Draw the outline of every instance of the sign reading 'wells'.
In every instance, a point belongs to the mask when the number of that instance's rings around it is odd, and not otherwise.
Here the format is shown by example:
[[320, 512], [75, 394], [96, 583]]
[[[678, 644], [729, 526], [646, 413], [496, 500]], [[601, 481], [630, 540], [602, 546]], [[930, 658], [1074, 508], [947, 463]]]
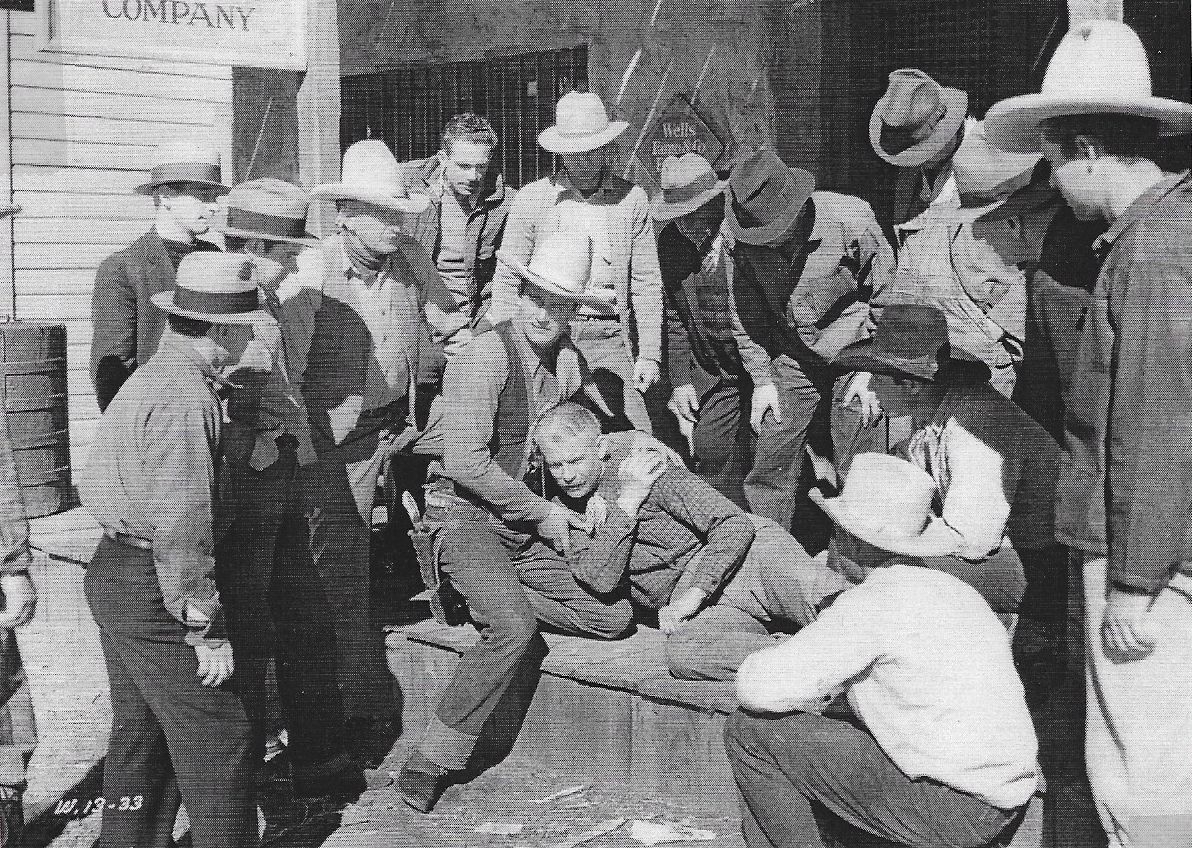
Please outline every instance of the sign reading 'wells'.
[[303, 70], [306, 66], [306, 0], [37, 0], [39, 49], [51, 51], [182, 61], [211, 64]]
[[669, 156], [678, 156], [693, 152], [703, 156], [714, 165], [724, 150], [724, 145], [716, 134], [684, 98], [676, 97], [651, 125], [638, 149], [638, 158], [657, 183], [660, 177], [662, 162]]

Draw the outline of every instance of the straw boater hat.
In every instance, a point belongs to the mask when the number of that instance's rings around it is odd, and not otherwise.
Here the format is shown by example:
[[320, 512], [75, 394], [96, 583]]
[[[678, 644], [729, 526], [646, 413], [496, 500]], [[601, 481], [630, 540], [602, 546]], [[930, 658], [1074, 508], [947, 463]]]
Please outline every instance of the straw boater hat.
[[556, 231], [537, 242], [528, 267], [502, 251], [498, 251], [496, 258], [527, 283], [547, 292], [567, 298], [586, 305], [607, 306], [613, 303], [615, 296], [611, 290], [589, 290], [593, 251], [592, 240], [586, 233], [575, 231]]
[[669, 221], [693, 212], [718, 197], [722, 197], [728, 181], [718, 180], [710, 161], [696, 153], [687, 153], [680, 157], [669, 156], [663, 161], [660, 176], [661, 191], [652, 202], [651, 213], [655, 221]]
[[308, 246], [317, 246], [320, 240], [306, 231], [306, 218], [310, 197], [308, 192], [299, 186], [275, 178], [263, 178], [242, 183], [234, 187], [226, 197], [227, 212], [226, 223], [217, 229], [225, 235], [248, 239], [258, 239]]
[[539, 145], [547, 151], [558, 154], [586, 152], [605, 146], [622, 134], [628, 127], [627, 121], [610, 121], [604, 105], [596, 93], [571, 91], [559, 99], [556, 109], [556, 121], [554, 125], [546, 128], [538, 136]]
[[340, 182], [316, 186], [311, 192], [312, 199], [333, 201], [354, 200], [409, 214], [420, 214], [431, 204], [428, 196], [420, 194], [410, 194], [404, 174], [397, 160], [383, 141], [372, 139], [354, 143], [344, 152]]
[[907, 68], [893, 71], [889, 76], [887, 89], [875, 106], [870, 119], [869, 132], [872, 148], [883, 160], [902, 168], [918, 167], [940, 153], [954, 137], [964, 123], [968, 108], [968, 94], [961, 90], [942, 86], [920, 69]]
[[179, 264], [174, 290], [151, 295], [152, 303], [169, 314], [217, 324], [249, 324], [274, 321], [269, 313], [260, 307], [259, 287], [271, 287], [285, 274], [284, 268], [278, 263], [262, 257], [200, 250], [187, 255]]
[[898, 457], [875, 453], [861, 453], [854, 458], [844, 484], [844, 489], [838, 497], [828, 498], [815, 488], [810, 491], [811, 499], [843, 530], [871, 545], [891, 553], [914, 557], [948, 556], [961, 550], [964, 538], [934, 513], [932, 505], [937, 489], [934, 479], [919, 467]]
[[787, 240], [794, 228], [801, 210], [814, 191], [815, 179], [812, 174], [800, 168], [788, 167], [774, 151], [763, 148], [753, 152], [735, 164], [730, 174], [725, 215], [731, 234], [736, 240], [752, 245], [778, 245]]
[[1136, 33], [1127, 25], [1112, 20], [1094, 20], [1079, 25], [1065, 35], [1050, 62], [1039, 93], [1012, 97], [994, 104], [985, 115], [986, 134], [991, 144], [1012, 152], [1037, 152], [1040, 148], [1039, 125], [1047, 119], [1066, 116], [1107, 113], [1140, 116], [1158, 121], [1160, 135], [1192, 134], [1192, 104], [1153, 96], [1149, 63], [1145, 49]]
[[191, 183], [221, 189], [225, 192], [231, 190], [222, 181], [220, 153], [212, 146], [189, 140], [178, 140], [164, 143], [157, 148], [148, 181], [134, 188], [137, 193], [151, 195], [160, 186], [175, 183]]

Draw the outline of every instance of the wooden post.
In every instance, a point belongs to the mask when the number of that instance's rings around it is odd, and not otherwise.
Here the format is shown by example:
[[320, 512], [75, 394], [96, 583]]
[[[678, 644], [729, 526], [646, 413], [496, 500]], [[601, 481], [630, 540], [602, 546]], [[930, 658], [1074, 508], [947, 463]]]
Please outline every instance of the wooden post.
[[[6, 10], [1, 13], [3, 17], [3, 30], [0, 34], [0, 90], [5, 94], [0, 113], [0, 202], [8, 203], [12, 202], [12, 149], [11, 108], [9, 99], [10, 83], [10, 56], [9, 51], [11, 12]], [[0, 220], [0, 315], [14, 317], [16, 300], [14, 251], [15, 231], [13, 216]]]
[[[338, 180], [341, 157], [339, 137], [340, 101], [340, 53], [337, 3], [324, 0], [308, 0], [308, 68], [297, 93], [299, 173], [302, 182], [306, 187]], [[314, 234], [322, 237], [331, 234], [334, 212], [327, 203], [317, 203], [312, 210], [310, 224]]]

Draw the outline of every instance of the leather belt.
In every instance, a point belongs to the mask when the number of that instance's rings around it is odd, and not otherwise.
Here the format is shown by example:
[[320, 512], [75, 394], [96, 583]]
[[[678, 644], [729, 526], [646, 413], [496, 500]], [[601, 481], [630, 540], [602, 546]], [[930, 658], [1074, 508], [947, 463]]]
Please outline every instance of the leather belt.
[[118, 543], [143, 550], [152, 550], [152, 545], [151, 541], [125, 533], [104, 527], [103, 532], [106, 537]]

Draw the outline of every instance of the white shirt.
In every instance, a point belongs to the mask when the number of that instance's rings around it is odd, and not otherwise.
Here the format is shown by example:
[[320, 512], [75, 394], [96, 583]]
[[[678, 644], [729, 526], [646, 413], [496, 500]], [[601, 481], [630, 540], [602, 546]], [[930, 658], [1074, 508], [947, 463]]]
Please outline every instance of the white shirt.
[[1007, 632], [977, 591], [949, 574], [917, 566], [895, 565], [873, 571], [862, 584], [846, 591], [811, 624], [785, 642], [750, 655], [738, 673], [737, 692], [743, 707], [777, 713], [803, 708], [841, 690], [881, 748], [909, 778], [927, 777], [1006, 810], [1026, 804], [1036, 788], [1037, 740], [1020, 681], [1013, 665]]

